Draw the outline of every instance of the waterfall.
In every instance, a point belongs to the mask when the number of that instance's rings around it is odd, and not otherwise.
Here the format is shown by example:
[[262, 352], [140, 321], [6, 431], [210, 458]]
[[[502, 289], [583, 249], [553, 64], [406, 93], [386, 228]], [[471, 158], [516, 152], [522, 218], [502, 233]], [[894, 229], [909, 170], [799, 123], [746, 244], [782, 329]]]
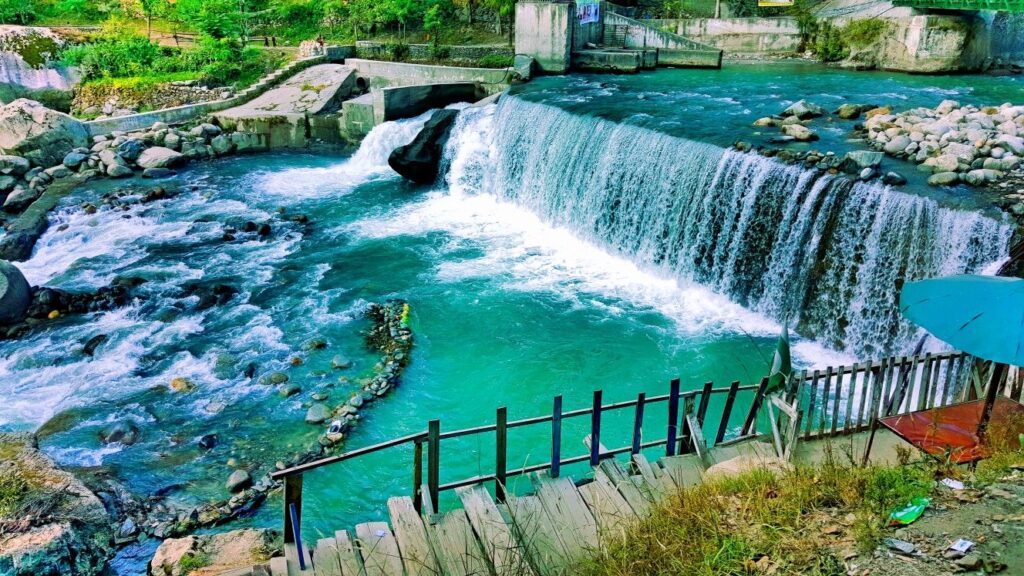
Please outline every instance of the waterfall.
[[901, 318], [897, 307], [899, 288], [905, 280], [959, 273], [978, 273], [1005, 256], [1013, 227], [981, 213], [947, 208], [930, 198], [895, 190], [877, 183], [861, 183], [750, 154], [671, 136], [644, 128], [571, 113], [552, 106], [506, 96], [495, 106], [466, 109], [460, 116], [446, 151], [449, 187], [472, 193], [490, 193], [533, 211], [547, 221], [645, 265], [684, 280], [697, 282], [752, 310], [780, 321], [789, 320], [804, 336], [865, 359], [908, 349], [916, 330]]

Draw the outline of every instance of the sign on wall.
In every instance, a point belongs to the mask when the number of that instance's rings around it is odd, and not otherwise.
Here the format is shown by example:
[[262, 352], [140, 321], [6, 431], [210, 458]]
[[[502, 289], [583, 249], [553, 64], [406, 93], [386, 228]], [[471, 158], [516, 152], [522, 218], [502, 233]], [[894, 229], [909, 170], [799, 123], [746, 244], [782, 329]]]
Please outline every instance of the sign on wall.
[[582, 1], [578, 0], [576, 4], [577, 17], [580, 24], [597, 23], [600, 19], [600, 2], [596, 0], [589, 1], [585, 0]]

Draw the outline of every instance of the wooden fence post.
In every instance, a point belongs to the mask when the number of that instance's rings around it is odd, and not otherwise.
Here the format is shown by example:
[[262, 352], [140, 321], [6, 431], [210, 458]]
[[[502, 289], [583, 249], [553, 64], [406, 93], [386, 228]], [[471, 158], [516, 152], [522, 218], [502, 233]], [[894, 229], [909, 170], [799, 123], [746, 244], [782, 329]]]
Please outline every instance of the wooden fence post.
[[550, 474], [552, 478], [558, 478], [560, 470], [561, 434], [562, 412], [562, 395], [554, 397], [553, 403], [552, 432], [551, 463]]
[[418, 440], [414, 442], [413, 485], [413, 496], [414, 508], [418, 513], [422, 513], [422, 456], [423, 450], [421, 441]]
[[505, 494], [507, 466], [507, 407], [502, 407], [497, 409], [496, 420], [496, 459], [495, 482], [495, 490], [496, 496], [499, 502], [505, 501]]
[[303, 477], [301, 473], [284, 478], [284, 545], [295, 544], [298, 553], [301, 570], [305, 570], [305, 562], [301, 539], [301, 518]]
[[740, 383], [734, 380], [730, 385], [723, 410], [722, 417], [714, 444], [716, 445], [722, 442], [727, 431], [731, 414]]
[[440, 420], [431, 420], [428, 424], [428, 475], [427, 479], [431, 500], [434, 506], [438, 506], [439, 490], [439, 465], [440, 443]]
[[741, 436], [749, 435], [756, 427], [757, 414], [763, 401], [769, 380], [766, 376], [762, 380], [756, 392], [750, 409], [741, 432]]
[[602, 401], [602, 391], [598, 390], [593, 392], [593, 402], [591, 416], [591, 433], [590, 466], [598, 466], [600, 459], [600, 435], [601, 423]]
[[667, 456], [674, 456], [676, 452], [679, 401], [680, 379], [673, 379], [670, 383], [668, 414], [666, 453]]

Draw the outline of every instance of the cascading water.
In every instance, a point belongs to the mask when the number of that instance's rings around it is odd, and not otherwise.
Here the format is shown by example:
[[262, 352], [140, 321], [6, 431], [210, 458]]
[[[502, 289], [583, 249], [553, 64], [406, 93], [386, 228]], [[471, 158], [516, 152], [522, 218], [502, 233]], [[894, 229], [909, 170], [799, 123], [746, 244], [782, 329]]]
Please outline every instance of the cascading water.
[[765, 158], [671, 136], [644, 128], [571, 113], [552, 106], [508, 96], [495, 106], [468, 109], [462, 113], [446, 152], [449, 187], [455, 192], [490, 192], [533, 211], [547, 221], [682, 279], [701, 283], [751, 309], [778, 320], [794, 321], [803, 334], [866, 359], [906, 349], [914, 336], [914, 328], [900, 318], [896, 301], [902, 281], [937, 275], [980, 272], [1005, 256], [1013, 228], [981, 213], [945, 208], [930, 198], [897, 191], [877, 183], [859, 183]]

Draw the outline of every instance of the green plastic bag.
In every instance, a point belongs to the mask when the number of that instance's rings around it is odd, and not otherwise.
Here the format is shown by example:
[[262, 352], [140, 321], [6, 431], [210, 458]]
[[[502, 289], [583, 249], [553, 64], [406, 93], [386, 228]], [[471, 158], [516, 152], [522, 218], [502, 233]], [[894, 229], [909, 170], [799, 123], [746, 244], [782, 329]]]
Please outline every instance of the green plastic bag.
[[907, 525], [917, 520], [923, 513], [930, 503], [930, 499], [925, 497], [915, 497], [905, 506], [894, 511], [890, 514], [889, 521], [890, 525]]

